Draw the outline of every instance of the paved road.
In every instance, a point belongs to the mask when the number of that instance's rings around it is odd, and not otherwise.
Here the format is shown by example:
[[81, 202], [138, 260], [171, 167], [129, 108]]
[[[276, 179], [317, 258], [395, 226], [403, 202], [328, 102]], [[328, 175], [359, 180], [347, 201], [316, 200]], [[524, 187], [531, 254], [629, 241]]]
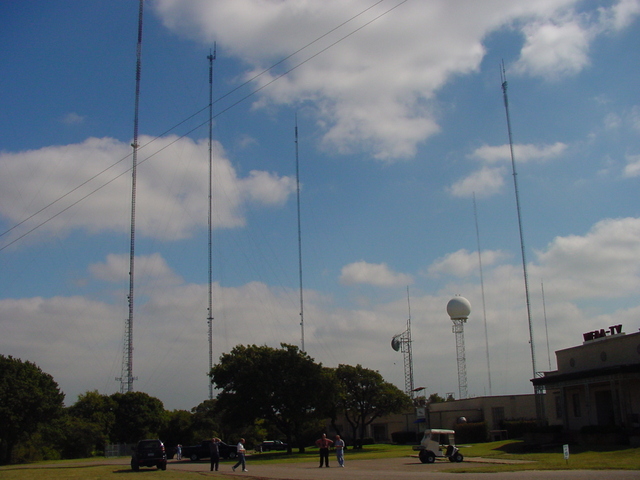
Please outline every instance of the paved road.
[[[451, 473], [450, 469], [459, 468], [460, 464], [438, 461], [433, 464], [422, 464], [417, 458], [409, 457], [378, 460], [347, 460], [345, 468], [339, 468], [335, 462], [328, 468], [318, 468], [318, 462], [270, 464], [252, 464], [249, 456], [247, 462], [248, 472], [231, 472], [231, 463], [222, 463], [219, 472], [209, 472], [209, 463], [170, 462], [167, 469], [197, 471], [219, 477], [221, 473], [230, 476], [277, 480], [348, 480], [406, 480], [430, 478], [441, 480], [486, 479], [509, 480], [513, 479], [524, 480], [557, 480], [564, 479], [587, 480], [640, 480], [640, 471], [591, 471], [587, 470], [551, 471], [527, 471], [500, 473]], [[464, 466], [470, 468], [481, 466], [485, 462], [465, 460]]]
[[[190, 471], [199, 472], [202, 477], [220, 478], [243, 477], [249, 480], [401, 480], [426, 479], [451, 480], [479, 479], [497, 480], [640, 480], [640, 470], [632, 471], [606, 470], [528, 471], [497, 473], [451, 473], [450, 469], [459, 468], [461, 464], [437, 461], [433, 464], [422, 464], [417, 458], [409, 457], [375, 460], [346, 460], [346, 468], [339, 468], [334, 460], [330, 468], [318, 468], [318, 462], [253, 464], [248, 456], [247, 463], [248, 472], [244, 473], [240, 471], [232, 472], [231, 468], [233, 464], [228, 461], [221, 463], [219, 472], [209, 472], [209, 462], [170, 461], [167, 468], [173, 471]], [[118, 458], [99, 461], [69, 461], [69, 463], [56, 463], [54, 468], [91, 465], [112, 465], [115, 473], [130, 472], [129, 458]], [[465, 459], [463, 467], [470, 468], [478, 467], [489, 462], [478, 459]], [[14, 466], [10, 468], [49, 468], [51, 464], [40, 463]], [[163, 476], [159, 473], [158, 480]]]

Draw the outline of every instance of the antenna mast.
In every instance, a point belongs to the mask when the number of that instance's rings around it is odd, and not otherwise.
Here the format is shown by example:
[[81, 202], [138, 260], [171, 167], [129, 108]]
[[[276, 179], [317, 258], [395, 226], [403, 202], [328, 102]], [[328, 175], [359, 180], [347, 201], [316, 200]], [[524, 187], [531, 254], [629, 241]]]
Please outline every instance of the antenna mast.
[[409, 287], [407, 287], [408, 317], [407, 324], [407, 328], [405, 332], [405, 340], [403, 343], [404, 363], [405, 373], [405, 390], [413, 400], [414, 394], [414, 381], [413, 370], [412, 349], [411, 326], [411, 315], [410, 304]]
[[[513, 145], [512, 134], [508, 102], [506, 72], [505, 71], [504, 63], [502, 61], [501, 76], [503, 96], [506, 115], [511, 161], [514, 185], [520, 240], [524, 282], [527, 313], [529, 331], [533, 376], [535, 378], [539, 376], [537, 370], [532, 320], [529, 290], [527, 268], [521, 212]], [[538, 421], [541, 422], [544, 416], [544, 407], [542, 393], [543, 386], [535, 386], [536, 406]]]
[[[209, 63], [209, 181], [208, 204], [208, 311], [207, 321], [208, 327], [209, 357], [209, 376], [213, 366], [213, 331], [212, 327], [213, 319], [212, 303], [213, 299], [212, 294], [212, 284], [213, 280], [212, 273], [212, 194], [213, 172], [213, 134], [212, 130], [213, 114], [213, 62], [216, 57], [216, 45], [214, 42], [214, 51], [207, 56]], [[213, 399], [213, 385], [209, 377], [208, 387], [209, 391], [209, 400]]]
[[407, 287], [407, 292], [408, 310], [409, 314], [407, 322], [407, 327], [405, 331], [392, 337], [391, 345], [393, 350], [402, 352], [404, 356], [405, 391], [405, 392], [412, 400], [415, 394], [413, 372], [412, 350], [411, 327], [411, 315], [410, 306], [409, 287]]
[[541, 282], [542, 299], [545, 324], [546, 340], [547, 345], [548, 361], [548, 367], [550, 371], [551, 369], [551, 365], [549, 341], [548, 330], [545, 299], [544, 286], [543, 282]]
[[136, 79], [135, 94], [133, 148], [132, 163], [132, 180], [131, 213], [130, 231], [129, 284], [128, 302], [129, 312], [125, 325], [122, 369], [120, 379], [120, 392], [123, 393], [133, 391], [133, 382], [136, 378], [133, 375], [133, 327], [134, 305], [134, 269], [135, 247], [135, 215], [138, 138], [139, 108], [141, 69], [142, 35], [143, 27], [143, 0], [139, 0], [139, 12], [137, 46]]
[[482, 263], [481, 258], [481, 251], [479, 229], [477, 214], [477, 209], [476, 205], [475, 192], [473, 194], [473, 202], [475, 222], [478, 251], [478, 257], [480, 274], [481, 288], [484, 323], [485, 342], [486, 350], [486, 356], [488, 376], [489, 395], [492, 395], [491, 373], [490, 364], [489, 349], [487, 325], [485, 298]]
[[303, 282], [302, 261], [301, 230], [301, 217], [300, 194], [299, 156], [298, 141], [298, 136], [297, 113], [295, 119], [295, 148], [296, 170], [297, 200], [298, 239], [299, 279], [300, 301], [300, 315], [301, 337], [301, 351], [305, 353], [304, 322]]

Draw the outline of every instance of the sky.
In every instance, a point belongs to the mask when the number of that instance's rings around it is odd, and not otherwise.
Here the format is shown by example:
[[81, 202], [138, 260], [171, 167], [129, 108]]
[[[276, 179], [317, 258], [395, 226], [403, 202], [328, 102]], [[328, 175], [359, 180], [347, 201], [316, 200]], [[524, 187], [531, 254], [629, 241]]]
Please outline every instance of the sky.
[[[237, 345], [297, 345], [325, 367], [360, 364], [405, 390], [403, 353], [392, 350], [391, 339], [411, 326], [414, 385], [431, 394], [459, 396], [456, 343], [446, 305], [456, 294], [468, 298], [472, 309], [463, 331], [469, 396], [532, 394], [532, 374], [556, 369], [554, 351], [581, 344], [583, 333], [621, 323], [628, 334], [640, 328], [640, 214], [636, 202], [640, 175], [640, 0], [508, 0], [234, 0], [151, 0], [144, 2], [137, 166], [133, 343], [134, 388], [161, 399], [167, 409], [191, 409], [208, 398], [208, 323], [209, 56], [213, 53], [212, 194], [213, 362]], [[125, 326], [128, 314], [132, 147], [134, 118], [138, 1], [0, 1], [0, 340], [0, 354], [34, 362], [57, 381], [69, 405], [87, 390], [110, 394], [120, 390]], [[506, 76], [514, 158], [512, 165], [502, 86], [503, 67]], [[527, 267], [531, 328], [527, 309], [521, 245]], [[517, 180], [522, 233], [520, 237], [514, 176]], [[300, 224], [298, 220], [296, 157], [300, 189]]]

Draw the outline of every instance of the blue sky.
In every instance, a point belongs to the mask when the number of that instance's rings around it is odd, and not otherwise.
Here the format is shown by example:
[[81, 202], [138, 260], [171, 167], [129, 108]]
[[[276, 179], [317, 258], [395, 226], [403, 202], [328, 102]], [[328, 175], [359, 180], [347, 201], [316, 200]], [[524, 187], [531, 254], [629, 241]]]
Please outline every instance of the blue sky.
[[[134, 344], [134, 388], [161, 398], [167, 408], [189, 409], [207, 398], [207, 239], [209, 52], [217, 44], [214, 79], [214, 360], [237, 344], [300, 344], [294, 127], [298, 119], [301, 192], [305, 337], [306, 352], [324, 365], [362, 364], [404, 389], [403, 358], [389, 346], [392, 336], [405, 330], [410, 296], [415, 384], [434, 394], [458, 393], [455, 341], [445, 304], [457, 293], [469, 299], [473, 308], [465, 330], [469, 395], [531, 393], [532, 368], [515, 200], [500, 76], [501, 61], [506, 67], [529, 279], [537, 370], [555, 369], [553, 351], [581, 343], [583, 332], [621, 323], [627, 333], [638, 329], [640, 270], [640, 219], [636, 203], [640, 172], [639, 1], [420, 1], [416, 0], [234, 1], [157, 0], [145, 2], [138, 162]], [[128, 288], [130, 181], [138, 2], [0, 2], [0, 66], [0, 353], [35, 362], [58, 381], [70, 404], [85, 391], [118, 392]], [[485, 295], [481, 291], [476, 220], [478, 224]], [[487, 338], [492, 382], [488, 383]]]

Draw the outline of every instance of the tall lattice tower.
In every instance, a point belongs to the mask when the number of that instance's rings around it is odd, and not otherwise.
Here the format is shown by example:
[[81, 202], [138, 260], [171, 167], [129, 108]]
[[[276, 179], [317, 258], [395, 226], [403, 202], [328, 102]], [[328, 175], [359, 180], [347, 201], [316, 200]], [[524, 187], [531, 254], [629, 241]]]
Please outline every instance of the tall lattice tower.
[[461, 296], [456, 296], [449, 301], [447, 305], [447, 312], [453, 323], [452, 331], [455, 335], [456, 343], [457, 363], [458, 373], [459, 395], [460, 399], [464, 399], [468, 397], [467, 388], [466, 359], [464, 339], [464, 324], [467, 320], [471, 310], [469, 301], [465, 298]]
[[137, 161], [138, 143], [139, 110], [141, 69], [141, 58], [143, 23], [143, 10], [144, 0], [139, 0], [138, 15], [138, 30], [136, 56], [137, 56], [136, 67], [135, 101], [134, 112], [134, 127], [132, 147], [133, 151], [132, 157], [131, 210], [130, 233], [129, 278], [129, 291], [127, 296], [128, 304], [128, 317], [125, 322], [122, 368], [120, 377], [115, 379], [120, 382], [120, 392], [125, 393], [133, 391], [133, 382], [138, 379], [133, 375], [133, 332], [134, 310], [134, 271], [135, 249], [135, 228]]
[[392, 339], [391, 344], [392, 348], [396, 351], [402, 351], [404, 358], [405, 389], [405, 393], [413, 399], [415, 393], [413, 371], [412, 349], [411, 328], [411, 315], [409, 297], [408, 295], [409, 313], [406, 330], [400, 334], [395, 335]]

